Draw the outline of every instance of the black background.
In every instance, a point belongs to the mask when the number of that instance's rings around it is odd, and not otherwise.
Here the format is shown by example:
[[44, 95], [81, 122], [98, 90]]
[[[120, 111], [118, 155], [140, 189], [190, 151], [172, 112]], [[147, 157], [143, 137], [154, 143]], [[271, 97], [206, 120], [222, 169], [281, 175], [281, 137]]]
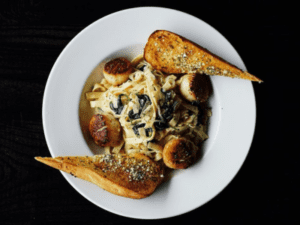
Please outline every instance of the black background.
[[[299, 56], [299, 42], [296, 33], [299, 28], [299, 13], [296, 6], [292, 1], [262, 0], [185, 1], [173, 2], [133, 0], [123, 1], [68, 1], [13, 0], [0, 2], [0, 224], [141, 224], [169, 224], [177, 222], [195, 224], [271, 224], [277, 222], [281, 224], [299, 224], [300, 220], [295, 214], [299, 209], [297, 195], [299, 188], [296, 184], [299, 179], [299, 146], [296, 142], [299, 138], [299, 102], [298, 98]], [[116, 215], [102, 209], [91, 203], [74, 190], [58, 171], [47, 167], [35, 161], [33, 156], [50, 156], [43, 132], [41, 111], [44, 88], [51, 68], [62, 50], [77, 33], [99, 18], [120, 10], [140, 6], [160, 6], [179, 10], [193, 15], [203, 20], [221, 32], [240, 54], [249, 71], [264, 80], [263, 84], [253, 83], [257, 104], [257, 120], [256, 129], [251, 149], [243, 166], [231, 183], [216, 197], [201, 207], [188, 213], [172, 218], [152, 221], [132, 219]]]

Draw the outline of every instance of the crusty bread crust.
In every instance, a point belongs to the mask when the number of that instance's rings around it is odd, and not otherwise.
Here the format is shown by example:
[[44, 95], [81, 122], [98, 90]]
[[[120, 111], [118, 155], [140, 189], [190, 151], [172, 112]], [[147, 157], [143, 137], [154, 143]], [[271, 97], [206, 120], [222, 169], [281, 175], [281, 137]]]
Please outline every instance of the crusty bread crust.
[[200, 73], [203, 73], [209, 75], [216, 75], [234, 78], [240, 78], [255, 81], [262, 82], [262, 80], [251, 74], [246, 71], [243, 71], [230, 63], [212, 53], [208, 50], [193, 42], [181, 36], [166, 30], [157, 30], [151, 34], [145, 47], [144, 52], [144, 57], [147, 62], [151, 64], [153, 68], [168, 74]]
[[105, 190], [117, 195], [130, 198], [137, 199], [144, 198], [152, 194], [159, 184], [162, 182], [164, 170], [160, 165], [156, 163], [146, 156], [142, 156], [138, 154], [131, 156], [123, 154], [119, 154], [117, 155], [98, 155], [93, 157], [89, 156], [63, 157], [49, 158], [35, 157], [35, 159], [47, 165], [68, 173], [74, 176], [93, 183], [97, 185]]

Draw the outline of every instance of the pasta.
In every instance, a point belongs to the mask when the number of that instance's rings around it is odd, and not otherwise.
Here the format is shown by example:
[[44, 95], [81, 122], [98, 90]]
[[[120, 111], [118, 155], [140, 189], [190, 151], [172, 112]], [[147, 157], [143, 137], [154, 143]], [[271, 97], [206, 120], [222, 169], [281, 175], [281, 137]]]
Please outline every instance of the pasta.
[[195, 148], [197, 147], [194, 143], [201, 142], [208, 138], [204, 128], [205, 124], [199, 125], [199, 109], [191, 104], [184, 101], [178, 92], [177, 88], [180, 82], [175, 75], [166, 76], [160, 72], [155, 70], [143, 59], [142, 55], [138, 55], [132, 62], [136, 70], [129, 75], [129, 80], [118, 86], [111, 86], [104, 77], [100, 83], [96, 83], [91, 92], [86, 93], [86, 98], [90, 103], [90, 107], [96, 109], [100, 109], [105, 112], [110, 113], [119, 120], [123, 131], [123, 140], [120, 145], [111, 149], [112, 153], [118, 153], [123, 150], [129, 154], [139, 152], [151, 157], [158, 161], [162, 158], [163, 147], [167, 140], [181, 136], [188, 138]]

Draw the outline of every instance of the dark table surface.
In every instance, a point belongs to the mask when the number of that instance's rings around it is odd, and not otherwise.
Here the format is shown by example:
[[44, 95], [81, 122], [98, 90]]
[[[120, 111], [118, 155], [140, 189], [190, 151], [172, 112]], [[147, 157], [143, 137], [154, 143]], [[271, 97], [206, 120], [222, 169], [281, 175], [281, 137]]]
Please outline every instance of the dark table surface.
[[[299, 103], [298, 99], [299, 87], [296, 79], [299, 75], [298, 69], [299, 61], [299, 42], [296, 34], [299, 18], [296, 6], [288, 1], [255, 0], [235, 1], [231, 0], [215, 1], [190, 1], [172, 2], [132, 0], [119, 2], [113, 1], [106, 3], [102, 1], [68, 1], [13, 0], [0, 2], [0, 224], [110, 224], [135, 224], [144, 223], [169, 224], [179, 222], [206, 224], [269, 224], [277, 222], [281, 224], [299, 224], [300, 220], [295, 213], [300, 210], [296, 199], [299, 188], [296, 184], [299, 179], [299, 146], [295, 143], [299, 138]], [[74, 190], [58, 171], [47, 167], [35, 161], [33, 156], [50, 156], [43, 131], [41, 110], [44, 90], [49, 73], [55, 61], [63, 49], [74, 36], [88, 25], [100, 18], [116, 11], [139, 6], [160, 6], [179, 10], [194, 15], [211, 25], [223, 34], [240, 54], [249, 71], [264, 80], [263, 84], [253, 83], [257, 104], [257, 117], [256, 130], [250, 151], [243, 166], [230, 184], [217, 196], [201, 207], [188, 213], [172, 218], [153, 221], [132, 219], [116, 215], [100, 208], [90, 202]]]

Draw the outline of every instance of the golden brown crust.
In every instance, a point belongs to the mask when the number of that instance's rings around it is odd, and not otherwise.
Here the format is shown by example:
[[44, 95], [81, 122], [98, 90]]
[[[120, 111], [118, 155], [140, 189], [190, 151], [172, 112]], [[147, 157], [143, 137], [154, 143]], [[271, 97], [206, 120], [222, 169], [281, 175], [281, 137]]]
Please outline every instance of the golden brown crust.
[[192, 101], [205, 102], [208, 98], [211, 93], [212, 88], [211, 85], [210, 79], [208, 76], [201, 74], [188, 74], [186, 75], [185, 75], [181, 78], [182, 80], [179, 87], [180, 91], [184, 98], [192, 102]]
[[112, 115], [108, 114], [96, 114], [92, 116], [92, 117], [89, 124], [89, 129], [90, 133], [96, 144], [102, 147], [109, 146], [115, 147], [119, 145], [121, 140], [122, 140], [121, 130], [121, 126], [118, 120], [115, 119]]
[[190, 90], [194, 93], [197, 100], [197, 101], [204, 102], [207, 100], [210, 94], [210, 90], [209, 85], [210, 87], [210, 81], [208, 76], [202, 75], [193, 74], [192, 77], [193, 77], [193, 81], [190, 84]]
[[85, 156], [71, 157], [63, 157], [49, 158], [35, 157], [36, 160], [54, 168], [61, 170], [79, 178], [89, 181], [114, 194], [125, 197], [138, 199], [147, 197], [152, 194], [159, 184], [162, 183], [164, 171], [161, 166], [145, 156], [134, 155], [132, 156], [117, 154], [119, 155], [99, 155], [92, 157]]
[[116, 58], [106, 63], [104, 66], [103, 74], [109, 83], [116, 86], [121, 84], [128, 80], [129, 76], [134, 70], [130, 61], [123, 57], [118, 57], [120, 58]]
[[113, 74], [114, 75], [126, 73], [131, 70], [132, 66], [130, 61], [123, 57], [118, 57], [120, 58], [116, 58], [106, 63], [104, 67], [104, 71], [109, 74]]
[[170, 168], [177, 169], [184, 169], [192, 165], [195, 161], [197, 152], [195, 150], [188, 141], [184, 138], [179, 138], [177, 139], [173, 139], [168, 142], [167, 143], [164, 147], [163, 152], [163, 160], [166, 165]]
[[163, 30], [157, 30], [151, 34], [145, 47], [144, 53], [144, 57], [147, 62], [151, 64], [153, 68], [168, 74], [199, 73], [203, 73], [209, 75], [216, 75], [234, 78], [240, 78], [255, 81], [262, 82], [262, 80], [247, 72], [240, 69], [195, 43], [181, 36], [171, 32]]

